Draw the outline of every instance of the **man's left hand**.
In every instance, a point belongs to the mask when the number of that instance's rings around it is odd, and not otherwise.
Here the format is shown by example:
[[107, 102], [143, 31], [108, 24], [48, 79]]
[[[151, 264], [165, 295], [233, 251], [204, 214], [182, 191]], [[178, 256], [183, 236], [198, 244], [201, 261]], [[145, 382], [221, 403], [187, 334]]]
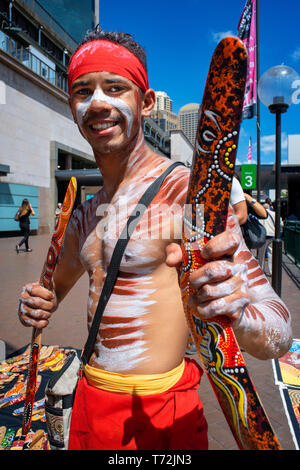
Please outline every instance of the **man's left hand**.
[[[191, 308], [198, 312], [198, 315], [201, 320], [206, 321], [218, 315], [225, 315], [229, 317], [232, 323], [239, 320], [244, 310], [250, 302], [250, 296], [248, 290], [247, 266], [234, 261], [234, 256], [240, 244], [240, 236], [227, 230], [211, 239], [203, 248], [201, 252], [202, 257], [206, 262], [202, 267], [190, 273], [190, 283], [195, 292], [190, 297], [189, 301]], [[182, 250], [178, 244], [172, 243], [166, 247], [166, 264], [171, 267], [179, 267], [182, 260]]]

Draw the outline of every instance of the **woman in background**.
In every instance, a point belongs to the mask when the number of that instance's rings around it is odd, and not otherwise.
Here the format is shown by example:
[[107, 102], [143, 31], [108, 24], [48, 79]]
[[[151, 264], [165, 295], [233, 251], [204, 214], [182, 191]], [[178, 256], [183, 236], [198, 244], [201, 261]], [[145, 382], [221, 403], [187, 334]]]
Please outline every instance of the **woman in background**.
[[20, 228], [23, 238], [20, 243], [16, 245], [16, 250], [18, 254], [19, 252], [20, 248], [24, 243], [27, 252], [31, 252], [33, 250], [29, 248], [29, 246], [28, 241], [30, 233], [30, 215], [34, 216], [36, 214], [35, 213], [28, 199], [24, 199], [21, 206], [20, 207], [17, 214]]

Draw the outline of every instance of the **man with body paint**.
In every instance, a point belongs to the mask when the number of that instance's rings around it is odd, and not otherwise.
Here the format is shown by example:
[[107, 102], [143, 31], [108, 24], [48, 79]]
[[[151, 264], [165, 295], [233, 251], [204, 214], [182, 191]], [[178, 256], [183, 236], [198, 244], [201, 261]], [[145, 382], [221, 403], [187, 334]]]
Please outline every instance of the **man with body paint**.
[[[185, 206], [190, 171], [184, 167], [177, 167], [169, 175], [141, 220], [126, 249], [120, 267], [118, 279], [103, 316], [93, 354], [78, 384], [73, 410], [69, 445], [69, 449], [208, 449], [207, 425], [197, 391], [203, 371], [196, 362], [185, 357], [188, 331], [179, 289], [177, 270], [182, 258], [178, 235], [182, 226], [182, 210], [171, 217], [168, 208]], [[90, 33], [72, 57], [69, 68], [70, 107], [81, 134], [90, 143], [104, 182], [103, 189], [75, 210], [70, 221], [61, 254], [55, 271], [52, 291], [39, 286], [38, 282], [27, 284], [21, 293], [19, 316], [23, 325], [46, 328], [54, 311], [82, 274], [88, 271], [89, 283], [87, 323], [91, 324], [114, 247], [128, 217], [147, 188], [170, 164], [170, 160], [156, 154], [146, 146], [143, 133], [143, 118], [150, 115], [155, 102], [155, 94], [148, 84], [144, 52], [129, 35], [97, 31]], [[242, 239], [237, 219], [230, 207], [227, 230], [209, 241], [201, 252], [208, 263], [191, 274], [191, 282], [198, 292], [191, 300], [199, 317], [205, 321], [216, 315], [227, 315], [241, 347], [257, 358], [264, 359], [280, 357], [289, 349], [291, 341], [290, 315], [282, 301], [271, 288], [264, 274]], [[161, 212], [150, 212], [154, 205], [161, 207]]]

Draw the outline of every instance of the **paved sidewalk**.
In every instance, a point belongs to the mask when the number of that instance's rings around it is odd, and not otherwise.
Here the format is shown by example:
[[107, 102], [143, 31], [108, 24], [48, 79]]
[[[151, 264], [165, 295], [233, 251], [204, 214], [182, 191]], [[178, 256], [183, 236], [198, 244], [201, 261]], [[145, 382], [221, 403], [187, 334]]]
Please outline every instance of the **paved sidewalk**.
[[[31, 342], [31, 328], [24, 328], [17, 319], [18, 298], [24, 283], [39, 279], [42, 267], [50, 241], [50, 235], [32, 236], [29, 243], [33, 249], [32, 253], [21, 252], [17, 254], [14, 247], [20, 238], [0, 238], [0, 249], [1, 269], [0, 280], [1, 284], [0, 339], [5, 341], [7, 355]], [[83, 347], [87, 332], [85, 311], [86, 313], [88, 279], [86, 274], [78, 282], [60, 306], [49, 326], [44, 330], [42, 338], [43, 344], [57, 344], [63, 346], [71, 346], [79, 349]], [[271, 361], [260, 361], [244, 353], [248, 369], [283, 449], [288, 450], [294, 450], [295, 448], [284, 411], [278, 387], [275, 383]], [[237, 446], [208, 381], [204, 375], [199, 393], [203, 403], [209, 427], [209, 444], [211, 450], [236, 450]], [[283, 268], [282, 275], [282, 298], [292, 313], [294, 338], [300, 338], [300, 291], [296, 284]]]

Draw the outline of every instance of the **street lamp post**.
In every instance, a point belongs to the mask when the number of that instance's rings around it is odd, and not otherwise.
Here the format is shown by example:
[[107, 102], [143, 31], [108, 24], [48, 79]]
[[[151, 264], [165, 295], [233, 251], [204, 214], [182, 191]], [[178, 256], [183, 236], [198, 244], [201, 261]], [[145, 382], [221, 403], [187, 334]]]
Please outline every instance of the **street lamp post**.
[[274, 98], [275, 103], [269, 106], [270, 112], [276, 115], [276, 139], [275, 156], [276, 154], [275, 163], [275, 196], [276, 200], [275, 215], [275, 237], [273, 241], [272, 260], [272, 286], [279, 296], [281, 295], [281, 290], [282, 278], [281, 274], [282, 268], [282, 242], [280, 234], [281, 196], [281, 125], [281, 114], [286, 112], [288, 108], [286, 104], [278, 102], [278, 104]]
[[298, 74], [291, 68], [283, 65], [272, 68], [265, 72], [260, 79], [258, 85], [258, 93], [261, 101], [269, 108], [270, 112], [276, 115], [276, 139], [275, 174], [275, 192], [276, 196], [275, 221], [275, 237], [273, 241], [272, 260], [272, 286], [278, 295], [281, 296], [282, 268], [282, 241], [280, 237], [281, 191], [281, 115], [287, 111], [292, 102], [292, 98], [294, 91], [293, 85], [299, 78]]

